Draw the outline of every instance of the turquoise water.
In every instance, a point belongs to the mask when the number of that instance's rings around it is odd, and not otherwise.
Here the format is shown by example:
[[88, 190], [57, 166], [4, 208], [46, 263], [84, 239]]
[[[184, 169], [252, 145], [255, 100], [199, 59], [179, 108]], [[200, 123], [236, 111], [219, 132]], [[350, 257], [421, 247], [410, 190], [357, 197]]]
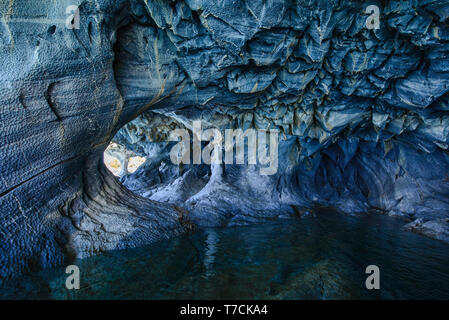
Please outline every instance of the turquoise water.
[[[112, 252], [76, 262], [81, 272], [81, 290], [69, 291], [65, 288], [65, 267], [29, 275], [0, 289], [0, 298], [81, 299], [339, 299], [449, 299], [449, 244], [400, 230], [403, 221], [380, 215], [346, 216], [330, 212], [321, 212], [298, 219], [280, 220], [244, 227], [233, 227], [218, 229], [207, 229], [142, 248]], [[379, 266], [381, 274], [381, 289], [370, 291], [365, 288], [366, 267], [373, 264]]]

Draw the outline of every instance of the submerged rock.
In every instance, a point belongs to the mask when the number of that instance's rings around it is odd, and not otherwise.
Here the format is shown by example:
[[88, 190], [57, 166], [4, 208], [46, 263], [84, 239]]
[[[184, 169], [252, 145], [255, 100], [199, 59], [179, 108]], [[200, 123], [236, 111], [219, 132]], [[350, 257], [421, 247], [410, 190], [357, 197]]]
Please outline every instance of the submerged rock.
[[428, 237], [444, 241], [449, 243], [449, 219], [442, 219], [427, 221], [423, 219], [416, 219], [416, 220], [408, 224], [403, 227], [405, 230], [424, 235]]

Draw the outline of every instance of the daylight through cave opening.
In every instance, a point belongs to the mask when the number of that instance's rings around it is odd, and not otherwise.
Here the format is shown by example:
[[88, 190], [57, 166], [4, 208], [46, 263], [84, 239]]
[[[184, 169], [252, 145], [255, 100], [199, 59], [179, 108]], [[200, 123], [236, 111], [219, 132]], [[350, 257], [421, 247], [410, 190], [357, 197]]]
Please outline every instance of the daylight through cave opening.
[[133, 152], [128, 150], [125, 146], [112, 142], [108, 146], [104, 153], [104, 163], [108, 169], [117, 177], [122, 177], [129, 173], [133, 173], [146, 161], [146, 157], [142, 157], [137, 155]]

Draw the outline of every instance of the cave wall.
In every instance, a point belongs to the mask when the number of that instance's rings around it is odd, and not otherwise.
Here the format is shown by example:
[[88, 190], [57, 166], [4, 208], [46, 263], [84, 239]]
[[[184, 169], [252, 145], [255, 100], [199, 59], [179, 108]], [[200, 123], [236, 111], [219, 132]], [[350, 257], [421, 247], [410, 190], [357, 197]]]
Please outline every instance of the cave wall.
[[[184, 232], [185, 228], [173, 203], [158, 203], [130, 193], [104, 169], [101, 154], [119, 129], [143, 113], [152, 112], [168, 116], [186, 126], [198, 119], [221, 128], [278, 128], [283, 136], [279, 174], [262, 183], [269, 192], [253, 209], [270, 202], [271, 215], [289, 205], [329, 205], [348, 211], [361, 211], [373, 208], [412, 218], [439, 219], [448, 217], [449, 172], [448, 145], [449, 73], [449, 4], [442, 0], [372, 1], [254, 0], [248, 1], [156, 0], [36, 1], [17, 0], [0, 2], [0, 123], [0, 277], [5, 278], [33, 269], [59, 264], [72, 256], [82, 257], [106, 250], [136, 246]], [[216, 188], [260, 181], [245, 168], [211, 168]], [[193, 216], [197, 223], [209, 218], [211, 225], [229, 214], [235, 195], [229, 190], [226, 207], [217, 207], [213, 216], [204, 201], [211, 198], [210, 193], [195, 201]], [[381, 7], [380, 30], [367, 30], [365, 8], [369, 3]], [[66, 7], [74, 4], [80, 7], [80, 29], [65, 28]], [[251, 203], [236, 206], [236, 212], [246, 212]]]
[[141, 245], [178, 234], [184, 229], [178, 220], [178, 213], [170, 206], [160, 206], [132, 194], [120, 185], [103, 166], [102, 153], [117, 130], [137, 113], [138, 106], [125, 105], [123, 96], [117, 87], [114, 66], [115, 56], [113, 48], [118, 28], [130, 22], [130, 4], [126, 1], [77, 1], [81, 12], [80, 30], [66, 28], [66, 7], [75, 4], [71, 1], [50, 2], [46, 1], [25, 1], [1, 2], [1, 55], [2, 67], [0, 73], [1, 108], [0, 115], [1, 152], [0, 185], [0, 275], [2, 279], [28, 271], [60, 264], [75, 257], [81, 257], [113, 249]]

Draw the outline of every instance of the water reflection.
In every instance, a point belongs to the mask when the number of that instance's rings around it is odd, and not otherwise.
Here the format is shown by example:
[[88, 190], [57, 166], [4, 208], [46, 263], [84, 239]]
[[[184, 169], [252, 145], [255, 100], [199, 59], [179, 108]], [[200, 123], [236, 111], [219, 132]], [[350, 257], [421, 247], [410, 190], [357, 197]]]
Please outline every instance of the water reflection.
[[207, 246], [206, 246], [204, 262], [204, 266], [206, 270], [205, 275], [206, 279], [213, 275], [214, 273], [213, 269], [213, 265], [215, 258], [215, 254], [217, 250], [217, 244], [219, 240], [219, 237], [217, 232], [213, 229], [208, 229], [204, 232], [207, 236], [206, 242]]
[[[64, 285], [66, 276], [64, 267], [30, 275], [0, 288], [0, 298], [95, 299], [326, 299], [449, 299], [449, 244], [400, 230], [404, 222], [380, 215], [346, 216], [328, 212], [320, 212], [297, 220], [272, 221], [268, 223], [243, 227], [201, 230], [193, 234], [179, 237], [143, 248], [111, 252], [77, 262], [81, 271], [81, 291], [67, 291]], [[381, 273], [381, 289], [369, 291], [365, 288], [366, 267], [372, 264], [379, 266]]]

